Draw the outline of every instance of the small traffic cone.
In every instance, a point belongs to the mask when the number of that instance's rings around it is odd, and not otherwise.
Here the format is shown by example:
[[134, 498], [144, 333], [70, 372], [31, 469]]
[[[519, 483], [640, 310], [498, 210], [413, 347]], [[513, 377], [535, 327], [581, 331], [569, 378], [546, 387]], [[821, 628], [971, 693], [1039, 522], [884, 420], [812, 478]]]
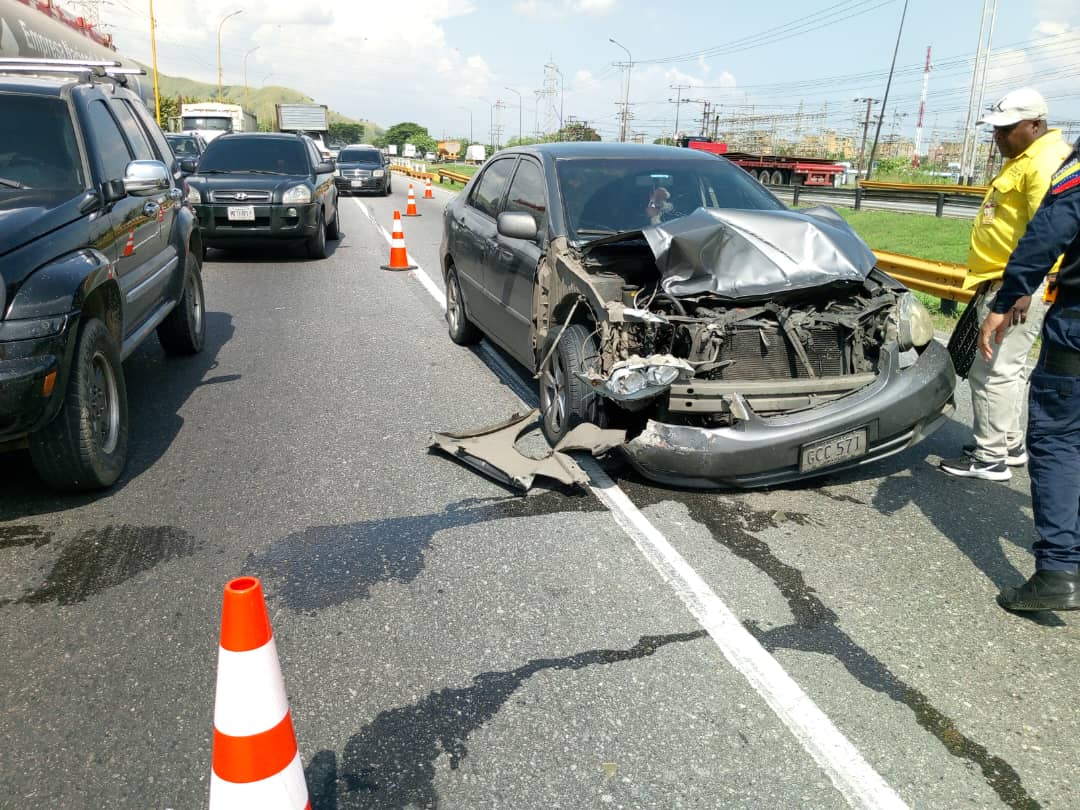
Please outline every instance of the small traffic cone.
[[[402, 226], [400, 211], [395, 210], [394, 213], [389, 264], [380, 266], [385, 270], [413, 270], [417, 267], [409, 263]], [[410, 204], [415, 205], [411, 197], [412, 192], [410, 187]]]
[[125, 246], [123, 250], [123, 256], [128, 257], [134, 254], [134, 230], [129, 232]]
[[432, 189], [432, 185], [430, 177], [425, 178], [425, 184], [424, 199], [434, 199], [434, 197]]
[[407, 206], [405, 216], [412, 217], [421, 216], [417, 210], [416, 201], [413, 184], [411, 182], [408, 186]]
[[209, 810], [230, 810], [243, 807], [264, 810], [310, 810], [307, 788], [269, 619], [259, 580], [253, 577], [242, 577], [228, 582], [224, 592], [214, 717], [214, 735], [209, 800]]

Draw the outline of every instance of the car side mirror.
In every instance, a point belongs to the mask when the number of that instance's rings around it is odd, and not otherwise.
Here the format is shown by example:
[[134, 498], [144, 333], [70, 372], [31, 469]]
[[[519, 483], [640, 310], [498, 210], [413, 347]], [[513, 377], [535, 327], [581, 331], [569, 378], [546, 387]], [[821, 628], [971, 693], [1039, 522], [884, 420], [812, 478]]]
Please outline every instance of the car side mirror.
[[498, 215], [497, 224], [498, 233], [509, 238], [528, 240], [534, 240], [537, 236], [538, 230], [536, 221], [532, 215], [524, 212], [503, 212]]
[[337, 164], [335, 160], [331, 159], [325, 160], [316, 167], [316, 172], [321, 174], [324, 173], [331, 173], [336, 170]]
[[179, 160], [179, 167], [181, 171], [187, 174], [194, 174], [197, 170], [197, 160], [193, 158], [183, 158]]
[[125, 194], [131, 196], [149, 196], [167, 190], [170, 184], [168, 168], [162, 162], [153, 160], [134, 160], [127, 165], [123, 182]]

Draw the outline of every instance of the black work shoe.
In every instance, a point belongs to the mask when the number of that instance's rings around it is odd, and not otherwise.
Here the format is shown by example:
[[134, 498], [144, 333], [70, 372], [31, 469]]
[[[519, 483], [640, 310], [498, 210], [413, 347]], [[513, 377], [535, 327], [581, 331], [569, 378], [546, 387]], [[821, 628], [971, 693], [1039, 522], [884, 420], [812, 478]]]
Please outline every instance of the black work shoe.
[[1005, 481], [1011, 479], [1012, 473], [1004, 461], [981, 461], [966, 455], [958, 458], [941, 460], [939, 466], [943, 471], [952, 475], [962, 477], [978, 478], [996, 481]]
[[1080, 609], [1080, 574], [1053, 570], [1038, 570], [1024, 585], [1003, 589], [997, 597], [998, 604], [1006, 610], [1015, 611], [1044, 611], [1075, 610]]
[[[1007, 449], [1007, 455], [1005, 461], [1006, 465], [1010, 467], [1017, 467], [1026, 465], [1028, 461], [1028, 456], [1025, 445], [1022, 441], [1021, 443], [1013, 447]], [[976, 445], [972, 444], [962, 446], [962, 452], [964, 455], [974, 457], [976, 449]]]

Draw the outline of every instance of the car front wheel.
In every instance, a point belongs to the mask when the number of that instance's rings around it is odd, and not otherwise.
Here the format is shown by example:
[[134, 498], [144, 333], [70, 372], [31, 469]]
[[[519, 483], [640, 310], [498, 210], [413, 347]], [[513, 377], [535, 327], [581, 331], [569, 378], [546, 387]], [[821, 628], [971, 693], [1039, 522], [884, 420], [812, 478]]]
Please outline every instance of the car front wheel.
[[555, 351], [549, 352], [540, 370], [539, 389], [543, 432], [552, 445], [556, 444], [579, 423], [599, 421], [600, 410], [597, 396], [586, 383], [577, 377], [577, 373], [597, 365], [599, 350], [594, 333], [581, 324], [571, 324], [563, 329], [556, 339]]
[[81, 325], [75, 348], [64, 402], [58, 415], [50, 424], [30, 437], [30, 451], [34, 466], [43, 480], [56, 489], [67, 491], [85, 491], [108, 487], [118, 479], [126, 463], [128, 440], [128, 416], [125, 383], [120, 355], [115, 339], [101, 320], [91, 317]]
[[205, 341], [205, 305], [201, 275], [195, 255], [188, 253], [182, 298], [175, 307], [157, 328], [158, 339], [166, 353], [170, 355], [193, 355], [201, 351]]
[[323, 212], [320, 208], [317, 214], [317, 220], [314, 234], [308, 239], [306, 247], [309, 258], [314, 259], [325, 259], [327, 255], [326, 243], [327, 239], [326, 228], [324, 222]]

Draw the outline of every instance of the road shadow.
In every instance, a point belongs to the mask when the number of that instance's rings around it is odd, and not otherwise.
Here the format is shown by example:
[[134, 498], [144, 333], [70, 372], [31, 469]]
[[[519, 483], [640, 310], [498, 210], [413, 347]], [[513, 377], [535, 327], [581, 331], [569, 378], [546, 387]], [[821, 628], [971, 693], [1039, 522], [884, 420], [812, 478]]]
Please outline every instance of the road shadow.
[[129, 455], [124, 473], [112, 488], [98, 492], [70, 495], [53, 492], [36, 475], [27, 450], [0, 455], [0, 491], [5, 495], [0, 501], [0, 521], [16, 520], [27, 516], [56, 512], [79, 507], [120, 491], [152, 466], [169, 448], [184, 424], [180, 411], [193, 392], [202, 385], [227, 384], [240, 378], [238, 374], [215, 375], [218, 353], [234, 334], [232, 315], [222, 312], [206, 312], [206, 345], [201, 353], [188, 357], [171, 357], [165, 354], [156, 337], [146, 340], [124, 363], [129, 415]]
[[[225, 248], [208, 247], [206, 263], [229, 264], [277, 264], [286, 261], [317, 265], [322, 259], [311, 259], [307, 256], [304, 244], [287, 241], [263, 241], [241, 244], [235, 247]], [[326, 241], [327, 258], [333, 257], [337, 251], [349, 247], [344, 244], [345, 233], [342, 229], [340, 239]]]

